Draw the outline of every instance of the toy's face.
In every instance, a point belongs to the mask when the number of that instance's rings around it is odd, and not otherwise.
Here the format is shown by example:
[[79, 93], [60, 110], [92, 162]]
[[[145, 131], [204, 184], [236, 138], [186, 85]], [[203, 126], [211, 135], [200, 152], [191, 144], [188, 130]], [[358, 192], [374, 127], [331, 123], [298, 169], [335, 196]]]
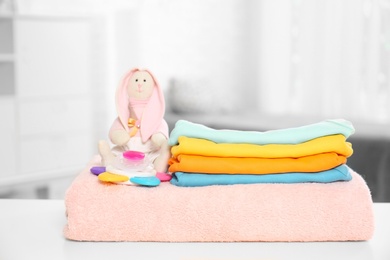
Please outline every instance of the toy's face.
[[145, 100], [151, 97], [155, 83], [152, 77], [148, 72], [144, 71], [136, 71], [132, 76], [129, 81], [127, 88], [129, 96], [130, 97], [135, 98], [139, 100]]

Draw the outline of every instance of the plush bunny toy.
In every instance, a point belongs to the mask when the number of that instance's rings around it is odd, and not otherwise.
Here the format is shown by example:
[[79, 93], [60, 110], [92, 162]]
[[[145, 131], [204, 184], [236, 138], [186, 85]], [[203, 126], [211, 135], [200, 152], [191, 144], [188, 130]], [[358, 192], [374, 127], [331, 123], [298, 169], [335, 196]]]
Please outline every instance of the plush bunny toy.
[[109, 136], [111, 141], [115, 146], [111, 149], [107, 141], [99, 141], [99, 152], [102, 158], [103, 165], [107, 167], [107, 172], [99, 179], [104, 181], [113, 182], [120, 182], [125, 180], [120, 178], [123, 172], [115, 166], [115, 162], [122, 153], [129, 150], [141, 152], [147, 155], [149, 161], [153, 162], [153, 168], [150, 175], [146, 174], [147, 170], [145, 172], [146, 176], [156, 175], [162, 177], [167, 170], [170, 153], [168, 142], [169, 135], [167, 122], [163, 119], [165, 111], [165, 100], [161, 89], [157, 81], [153, 75], [149, 70], [135, 68], [126, 73], [116, 91], [116, 106], [118, 117], [113, 123], [109, 132]]

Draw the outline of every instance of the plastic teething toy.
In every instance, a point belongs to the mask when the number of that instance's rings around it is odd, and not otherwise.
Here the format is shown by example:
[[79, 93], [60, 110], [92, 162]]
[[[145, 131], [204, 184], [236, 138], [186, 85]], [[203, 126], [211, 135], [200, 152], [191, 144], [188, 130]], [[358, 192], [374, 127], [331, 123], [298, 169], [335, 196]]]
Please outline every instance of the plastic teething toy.
[[133, 161], [141, 161], [145, 158], [145, 154], [141, 152], [129, 150], [130, 151], [127, 151], [123, 152], [123, 157], [128, 160]]
[[102, 166], [95, 166], [90, 169], [91, 173], [93, 173], [93, 174], [98, 176], [100, 174], [106, 171], [106, 167]]
[[153, 169], [153, 165], [148, 155], [141, 152], [129, 150], [130, 151], [126, 151], [119, 155], [113, 160], [112, 165], [107, 166], [106, 168], [113, 173], [122, 174], [139, 172], [141, 176], [145, 177], [145, 174], [141, 174], [144, 172], [149, 172]]
[[157, 178], [162, 182], [166, 182], [171, 180], [172, 178], [172, 176], [170, 174], [161, 172], [157, 172], [156, 175]]
[[134, 177], [129, 179], [133, 183], [143, 186], [147, 186], [151, 187], [158, 186], [160, 184], [160, 180], [156, 177]]
[[98, 175], [98, 179], [103, 182], [109, 182], [114, 183], [123, 182], [127, 182], [129, 179], [129, 177], [122, 175], [114, 174], [107, 172], [105, 172]]
[[[155, 176], [157, 172], [153, 169], [153, 165], [149, 157], [149, 155], [138, 151], [128, 150], [119, 155], [113, 160], [112, 164], [105, 167], [105, 171], [97, 176], [100, 181], [126, 185], [133, 185], [152, 186], [156, 186], [160, 184], [160, 179]], [[136, 178], [134, 182], [130, 180], [133, 178]], [[93, 169], [94, 171], [98, 171], [100, 169]]]

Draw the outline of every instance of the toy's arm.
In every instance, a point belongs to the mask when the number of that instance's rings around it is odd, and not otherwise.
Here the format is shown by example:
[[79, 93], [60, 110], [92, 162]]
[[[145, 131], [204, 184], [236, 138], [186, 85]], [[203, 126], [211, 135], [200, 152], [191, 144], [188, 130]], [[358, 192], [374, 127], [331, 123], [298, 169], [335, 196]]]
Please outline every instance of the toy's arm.
[[152, 135], [151, 139], [154, 144], [158, 147], [161, 148], [163, 146], [167, 145], [168, 140], [166, 139], [168, 138], [163, 135], [163, 134], [159, 132], [160, 133], [156, 133]]
[[168, 144], [168, 140], [166, 136], [160, 132], [153, 134], [151, 138], [152, 142], [158, 147], [160, 148], [160, 155], [155, 159], [154, 164], [155, 170], [159, 173], [163, 173], [167, 172], [168, 166], [168, 161], [171, 156], [170, 152], [170, 148]]
[[121, 146], [127, 144], [130, 139], [130, 135], [129, 134], [124, 128], [119, 119], [118, 117], [113, 123], [110, 129], [109, 133], [109, 137], [112, 143], [116, 145]]
[[168, 126], [165, 120], [163, 119], [158, 131], [151, 136], [151, 140], [154, 144], [155, 146], [159, 147], [160, 151], [160, 155], [155, 159], [154, 164], [155, 170], [158, 172], [163, 173], [167, 172], [168, 166], [168, 161], [171, 156], [170, 149], [168, 142], [169, 135]]

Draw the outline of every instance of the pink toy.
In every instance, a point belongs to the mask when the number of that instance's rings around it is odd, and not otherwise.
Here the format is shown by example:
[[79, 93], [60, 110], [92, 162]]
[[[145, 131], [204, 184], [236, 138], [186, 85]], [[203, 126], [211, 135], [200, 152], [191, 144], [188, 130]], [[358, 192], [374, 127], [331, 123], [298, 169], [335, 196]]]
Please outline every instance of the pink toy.
[[165, 100], [161, 89], [157, 81], [153, 75], [149, 70], [141, 70], [137, 68], [131, 70], [125, 75], [116, 91], [116, 106], [118, 117], [115, 121], [110, 131], [110, 137], [114, 144], [115, 143], [113, 131], [121, 129], [131, 132], [129, 125], [129, 119], [132, 118], [131, 113], [131, 108], [137, 109], [137, 106], [142, 106], [142, 103], [145, 104], [143, 108], [142, 115], [137, 119], [138, 124], [133, 127], [139, 128], [141, 136], [143, 142], [145, 142], [157, 133], [162, 133], [167, 139], [169, 136], [167, 124], [163, 118], [165, 111]]
[[132, 150], [123, 152], [123, 157], [128, 160], [131, 161], [136, 162], [141, 161], [145, 158], [145, 154], [141, 152], [135, 151], [130, 151]]
[[172, 179], [172, 175], [167, 173], [159, 172], [158, 173], [157, 171], [156, 176], [161, 182], [167, 182], [171, 180]]
[[[170, 153], [168, 142], [169, 133], [167, 123], [163, 118], [165, 111], [165, 102], [163, 93], [157, 81], [153, 75], [149, 70], [143, 70], [136, 68], [126, 73], [116, 91], [116, 107], [118, 116], [113, 123], [109, 132], [109, 138], [114, 145], [111, 149], [109, 144], [105, 141], [99, 141], [99, 152], [102, 158], [102, 164], [114, 174], [123, 174], [123, 171], [115, 171], [116, 167], [114, 162], [116, 157], [121, 157], [130, 160], [141, 160], [142, 154], [153, 164], [154, 172], [167, 172], [168, 164]], [[146, 176], [150, 176], [150, 170]], [[141, 171], [139, 177], [143, 176]]]

